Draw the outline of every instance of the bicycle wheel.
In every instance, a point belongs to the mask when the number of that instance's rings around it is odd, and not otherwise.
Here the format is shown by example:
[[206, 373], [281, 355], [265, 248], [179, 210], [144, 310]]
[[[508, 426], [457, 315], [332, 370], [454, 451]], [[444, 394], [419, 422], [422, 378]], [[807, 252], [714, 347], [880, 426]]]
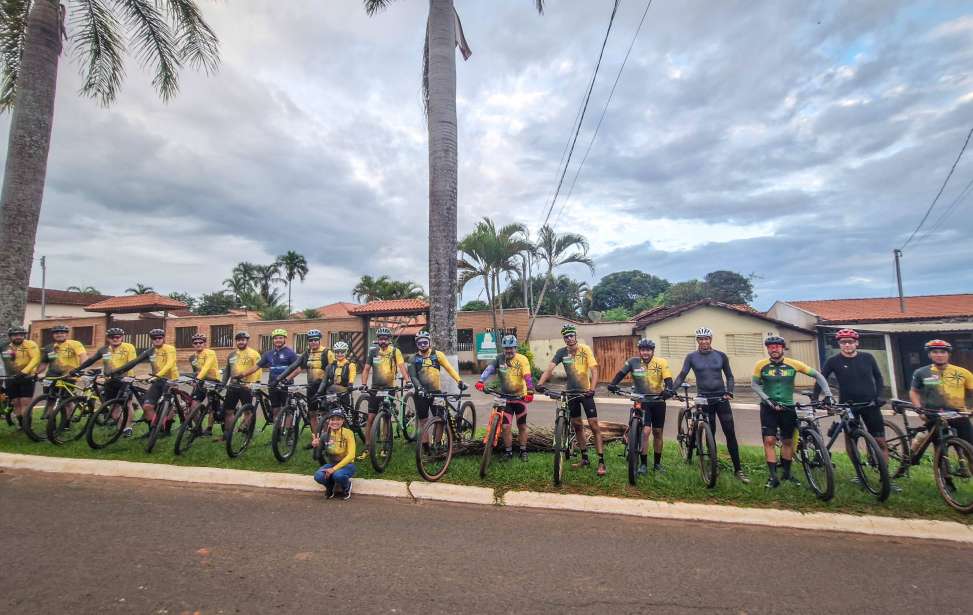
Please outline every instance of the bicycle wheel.
[[175, 455], [180, 455], [186, 452], [190, 449], [197, 438], [202, 432], [202, 424], [207, 412], [205, 405], [200, 405], [193, 409], [187, 418], [180, 426], [177, 432], [174, 448]]
[[553, 484], [558, 487], [562, 484], [564, 468], [567, 463], [568, 445], [569, 447], [567, 434], [569, 427], [566, 417], [562, 416], [558, 416], [555, 422], [554, 433], [554, 453]]
[[718, 457], [715, 438], [709, 424], [705, 422], [701, 422], [696, 427], [696, 447], [700, 465], [701, 478], [707, 488], [711, 488], [715, 486], [718, 476]]
[[439, 480], [447, 471], [452, 458], [453, 446], [453, 439], [452, 432], [444, 418], [437, 416], [428, 420], [420, 433], [420, 439], [416, 446], [416, 455], [417, 469], [422, 477], [426, 480], [432, 482]]
[[164, 396], [156, 408], [154, 419], [149, 426], [148, 436], [145, 447], [145, 452], [151, 454], [161, 434], [164, 430], [172, 405], [171, 397]]
[[82, 395], [70, 397], [49, 414], [46, 427], [47, 438], [52, 444], [61, 445], [77, 440], [85, 435], [83, 426], [78, 428], [77, 424], [94, 412], [95, 399]]
[[34, 442], [40, 442], [45, 439], [46, 433], [46, 426], [48, 414], [48, 403], [54, 410], [55, 404], [59, 405], [63, 401], [59, 398], [50, 396], [45, 393], [34, 398], [25, 412], [22, 424], [23, 430], [26, 436]]
[[226, 449], [227, 453], [230, 458], [235, 458], [242, 454], [248, 447], [252, 439], [256, 422], [256, 408], [251, 404], [246, 404], [238, 409], [230, 430], [226, 435]]
[[681, 458], [687, 463], [691, 462], [694, 444], [692, 434], [690, 422], [690, 414], [684, 407], [679, 413], [677, 423], [677, 442]]
[[369, 456], [372, 466], [376, 472], [383, 473], [391, 458], [393, 443], [393, 435], [392, 418], [388, 411], [383, 409], [377, 415], [373, 421], [370, 435]]
[[414, 393], [406, 393], [403, 398], [402, 414], [401, 419], [401, 425], [404, 436], [408, 442], [414, 442], [416, 438], [416, 434], [417, 424], [414, 397]]
[[355, 403], [354, 408], [355, 412], [353, 416], [367, 416], [368, 410], [368, 404], [370, 396], [366, 393], [360, 395]]
[[959, 512], [966, 514], [973, 513], [973, 447], [967, 442], [957, 437], [951, 437], [946, 440], [945, 445], [936, 449], [933, 458], [935, 476], [938, 489], [945, 502], [951, 507]]
[[798, 457], [801, 463], [809, 486], [818, 498], [824, 501], [828, 501], [834, 497], [834, 470], [829, 452], [819, 432], [812, 428], [801, 429], [797, 449]]
[[294, 406], [287, 406], [280, 411], [274, 421], [271, 440], [273, 454], [279, 463], [284, 463], [292, 457], [296, 450], [298, 435], [301, 429], [301, 421], [300, 414], [296, 412]]
[[880, 501], [884, 501], [888, 498], [891, 489], [887, 466], [880, 447], [869, 433], [859, 429], [850, 434], [846, 435], [846, 446], [852, 463], [862, 487]]
[[642, 434], [642, 421], [637, 417], [634, 416], [630, 419], [628, 431], [627, 457], [628, 467], [628, 480], [630, 485], [634, 486], [637, 484], [638, 470], [640, 462], [640, 458]]
[[105, 447], [117, 441], [121, 435], [128, 418], [128, 410], [124, 399], [117, 398], [106, 402], [96, 411], [90, 415], [85, 428], [86, 440], [90, 448], [97, 450]]
[[470, 401], [465, 401], [459, 407], [459, 412], [455, 415], [456, 437], [461, 443], [472, 442], [475, 436], [476, 426], [476, 409], [474, 404]]
[[491, 413], [484, 441], [484, 447], [481, 459], [479, 473], [480, 478], [485, 478], [492, 459], [492, 454], [498, 431], [499, 431], [502, 424], [502, 413], [495, 411]]
[[886, 445], [888, 449], [888, 472], [891, 479], [905, 474], [911, 462], [911, 452], [909, 443], [901, 427], [889, 420], [885, 420], [884, 424], [887, 434], [886, 441]]

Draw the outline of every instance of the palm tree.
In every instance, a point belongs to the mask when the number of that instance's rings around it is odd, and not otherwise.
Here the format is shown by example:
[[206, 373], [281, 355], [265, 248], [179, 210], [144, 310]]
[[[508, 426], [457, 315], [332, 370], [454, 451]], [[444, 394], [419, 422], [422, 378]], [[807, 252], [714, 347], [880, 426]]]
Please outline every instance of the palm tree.
[[288, 251], [286, 254], [278, 257], [277, 263], [283, 271], [288, 287], [288, 314], [292, 308], [291, 293], [292, 281], [296, 278], [303, 282], [308, 274], [308, 267], [307, 262], [304, 256], [294, 251]]
[[593, 260], [587, 255], [589, 247], [586, 237], [575, 233], [556, 233], [552, 227], [545, 224], [538, 233], [538, 240], [535, 247], [538, 258], [545, 263], [547, 269], [544, 282], [533, 314], [530, 321], [525, 339], [529, 339], [534, 323], [544, 299], [544, 295], [548, 285], [553, 279], [553, 273], [556, 268], [572, 263], [582, 264], [587, 266], [592, 273], [594, 272]]
[[367, 275], [363, 275], [352, 291], [354, 297], [358, 300], [367, 302], [377, 300], [414, 299], [426, 298], [421, 286], [411, 281], [399, 281], [390, 279], [388, 275], [383, 275], [377, 279]]
[[[429, 324], [434, 344], [448, 354], [455, 352], [455, 303], [457, 280], [457, 186], [458, 182], [455, 48], [463, 35], [455, 29], [459, 22], [453, 0], [430, 0], [423, 51], [422, 92], [427, 121], [429, 158], [429, 290], [430, 301]], [[370, 16], [388, 7], [392, 0], [363, 0], [366, 12]], [[543, 12], [543, 0], [534, 0], [538, 12]], [[464, 58], [468, 58], [470, 51], [462, 40]]]
[[254, 280], [258, 293], [265, 303], [270, 304], [275, 304], [280, 301], [281, 295], [273, 286], [287, 282], [282, 276], [280, 264], [276, 262], [267, 265], [257, 265], [254, 271]]
[[212, 73], [219, 65], [217, 37], [202, 18], [195, 0], [46, 0], [3, 0], [0, 4], [0, 111], [12, 110], [5, 170], [0, 200], [0, 289], [0, 330], [21, 321], [24, 312], [37, 227], [42, 201], [52, 132], [58, 64], [67, 27], [73, 32], [73, 54], [80, 60], [83, 82], [81, 93], [107, 106], [115, 99], [124, 75], [123, 58], [125, 48], [133, 49], [142, 65], [154, 72], [153, 84], [164, 101], [172, 98], [178, 90], [178, 72], [185, 63]]
[[86, 295], [100, 295], [101, 293], [94, 287], [89, 285], [81, 287], [77, 286], [69, 286], [66, 290], [70, 292], [75, 292], [80, 293]]
[[517, 269], [516, 259], [522, 252], [530, 247], [527, 238], [527, 229], [523, 224], [515, 223], [506, 225], [498, 229], [490, 218], [484, 218], [477, 225], [472, 232], [461, 240], [458, 247], [463, 256], [457, 261], [460, 272], [459, 282], [462, 288], [472, 280], [482, 278], [487, 296], [487, 300], [491, 307], [494, 330], [499, 329], [496, 315], [498, 304], [502, 313], [503, 304], [500, 299], [501, 285], [500, 278], [503, 273], [509, 274]]
[[369, 275], [363, 275], [358, 283], [352, 291], [353, 296], [359, 301], [369, 302], [377, 299], [379, 290], [379, 280], [383, 279], [387, 279], [387, 276], [377, 279], [373, 278]]
[[150, 286], [146, 286], [139, 282], [134, 287], [125, 289], [125, 292], [130, 294], [137, 295], [142, 295], [155, 292], [154, 288]]

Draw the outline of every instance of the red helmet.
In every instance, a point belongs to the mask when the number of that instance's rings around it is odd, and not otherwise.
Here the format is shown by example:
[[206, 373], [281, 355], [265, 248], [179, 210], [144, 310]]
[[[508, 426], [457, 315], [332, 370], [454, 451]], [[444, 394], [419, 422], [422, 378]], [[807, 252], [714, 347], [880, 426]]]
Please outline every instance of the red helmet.
[[923, 349], [927, 352], [934, 350], [943, 350], [949, 352], [951, 352], [953, 349], [952, 345], [948, 342], [940, 339], [929, 340], [925, 345]]
[[845, 328], [840, 330], [836, 332], [835, 337], [837, 340], [846, 339], [851, 338], [849, 339], [859, 340], [860, 336], [858, 332], [852, 329]]

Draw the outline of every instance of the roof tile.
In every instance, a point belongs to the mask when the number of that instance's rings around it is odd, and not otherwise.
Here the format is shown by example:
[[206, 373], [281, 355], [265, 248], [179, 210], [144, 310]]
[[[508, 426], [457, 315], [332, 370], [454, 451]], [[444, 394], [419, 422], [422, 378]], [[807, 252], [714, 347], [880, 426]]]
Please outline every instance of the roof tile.
[[95, 312], [118, 312], [122, 311], [133, 312], [146, 312], [162, 310], [176, 310], [188, 308], [185, 303], [156, 293], [145, 293], [147, 294], [119, 296], [114, 297], [86, 306], [84, 311]]
[[905, 297], [906, 312], [900, 311], [898, 297], [789, 301], [787, 303], [818, 316], [824, 321], [837, 322], [875, 322], [960, 317], [973, 317], [973, 294], [954, 294]]
[[369, 302], [363, 305], [359, 305], [349, 308], [348, 311], [351, 315], [359, 316], [390, 314], [404, 314], [422, 312], [429, 310], [429, 305], [427, 301], [420, 299], [400, 299], [398, 300], [378, 300]]

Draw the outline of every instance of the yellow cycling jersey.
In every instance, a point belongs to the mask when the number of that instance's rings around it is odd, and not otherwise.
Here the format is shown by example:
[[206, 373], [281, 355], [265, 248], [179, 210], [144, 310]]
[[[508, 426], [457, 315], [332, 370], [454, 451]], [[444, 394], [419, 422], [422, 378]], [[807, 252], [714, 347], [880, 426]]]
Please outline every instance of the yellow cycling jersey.
[[321, 348], [317, 350], [308, 349], [306, 355], [302, 361], [301, 367], [307, 370], [307, 378], [308, 382], [319, 382], [324, 379], [327, 366], [335, 361], [335, 356], [332, 351]]
[[592, 387], [589, 369], [599, 366], [590, 347], [585, 344], [578, 342], [576, 346], [576, 352], [572, 355], [568, 347], [563, 347], [556, 352], [552, 360], [555, 365], [559, 364], [563, 365], [569, 390], [590, 390]]
[[460, 382], [460, 376], [448, 361], [444, 353], [437, 350], [428, 354], [416, 353], [410, 361], [410, 369], [418, 380], [420, 385], [428, 391], [442, 391], [440, 368], [446, 371], [455, 381]]
[[531, 377], [531, 369], [529, 361], [526, 356], [516, 353], [510, 360], [501, 355], [495, 359], [494, 366], [498, 374], [501, 394], [525, 397], [528, 393], [527, 379]]
[[334, 464], [333, 469], [338, 470], [353, 462], [356, 454], [356, 442], [354, 433], [348, 428], [342, 427], [337, 432], [328, 430], [324, 436], [326, 439], [324, 446], [324, 453], [328, 462]]
[[153, 348], [153, 352], [150, 356], [151, 365], [153, 374], [158, 377], [168, 379], [175, 379], [179, 377], [179, 372], [177, 364], [177, 355], [176, 350], [171, 344], [163, 344], [161, 347]]
[[50, 371], [54, 374], [66, 374], [80, 367], [81, 363], [81, 357], [85, 355], [86, 351], [85, 347], [78, 341], [70, 339], [60, 343], [55, 343], [50, 346], [44, 359], [51, 366]]
[[133, 374], [131, 369], [123, 373], [114, 373], [114, 371], [137, 358], [138, 354], [134, 346], [130, 343], [126, 342], [122, 342], [117, 347], [105, 346], [99, 351], [100, 357], [103, 363], [103, 373], [115, 376], [129, 376]]
[[673, 378], [670, 368], [666, 359], [654, 356], [648, 363], [639, 356], [630, 358], [622, 367], [621, 374], [631, 374], [635, 391], [643, 395], [657, 395], [664, 390], [665, 380]]
[[967, 397], [973, 394], [973, 373], [959, 366], [947, 364], [941, 368], [933, 364], [922, 367], [916, 370], [913, 375], [911, 388], [919, 393], [923, 406], [932, 409], [943, 409], [964, 410], [967, 406]]
[[374, 388], [388, 388], [397, 386], [395, 381], [398, 366], [402, 365], [404, 361], [402, 354], [400, 350], [390, 345], [384, 351], [378, 346], [370, 348], [366, 360], [367, 365], [371, 367], [372, 379], [371, 386]]
[[[257, 366], [261, 358], [260, 353], [249, 347], [243, 350], [236, 350], [231, 353], [227, 360], [227, 369], [230, 377], [237, 377], [241, 374]], [[259, 382], [262, 376], [262, 370], [260, 369], [250, 375], [242, 378], [242, 382], [251, 383]]]
[[331, 362], [327, 368], [325, 378], [327, 378], [329, 385], [335, 385], [345, 387], [352, 387], [357, 376], [357, 367], [355, 363], [351, 362], [347, 359], [342, 359]]
[[8, 374], [18, 373], [26, 375], [32, 375], [36, 373], [41, 361], [41, 354], [40, 349], [34, 341], [25, 339], [21, 344], [15, 345], [12, 343], [8, 344], [1, 354], [4, 362], [7, 366]]
[[205, 348], [200, 351], [193, 353], [190, 357], [189, 362], [193, 369], [196, 378], [203, 380], [219, 380], [220, 378], [217, 356], [213, 349]]

